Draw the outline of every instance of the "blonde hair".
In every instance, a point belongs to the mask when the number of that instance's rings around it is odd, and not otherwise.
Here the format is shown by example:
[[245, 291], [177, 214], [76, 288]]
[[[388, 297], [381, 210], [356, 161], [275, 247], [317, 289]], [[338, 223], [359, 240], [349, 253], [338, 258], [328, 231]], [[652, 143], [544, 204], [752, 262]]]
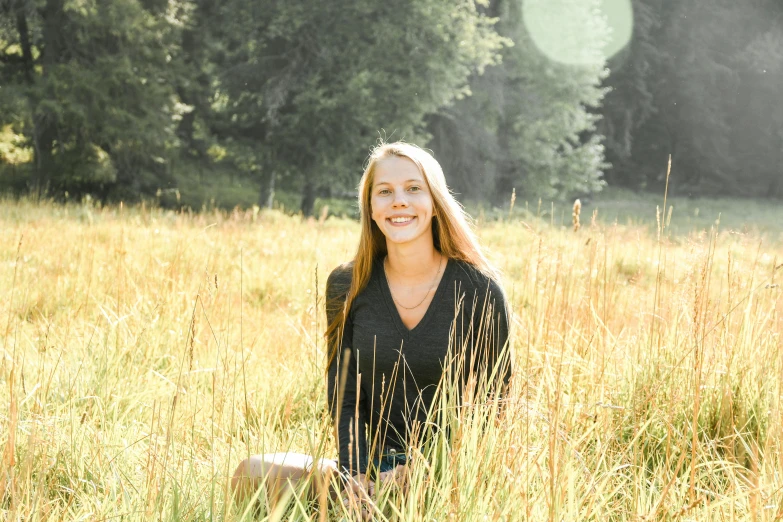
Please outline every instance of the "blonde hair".
[[484, 275], [500, 283], [500, 273], [487, 259], [473, 230], [471, 220], [460, 203], [455, 199], [448, 187], [441, 167], [432, 155], [420, 147], [404, 142], [396, 142], [379, 145], [373, 149], [359, 185], [359, 201], [361, 233], [357, 252], [352, 262], [352, 274], [351, 283], [340, 311], [328, 326], [325, 335], [329, 341], [329, 363], [337, 354], [338, 346], [345, 320], [355, 298], [367, 285], [370, 279], [374, 259], [384, 256], [387, 252], [386, 238], [372, 218], [371, 196], [375, 170], [379, 162], [390, 157], [404, 157], [414, 162], [427, 183], [433, 202], [432, 230], [435, 249], [448, 258], [465, 262], [473, 266]]

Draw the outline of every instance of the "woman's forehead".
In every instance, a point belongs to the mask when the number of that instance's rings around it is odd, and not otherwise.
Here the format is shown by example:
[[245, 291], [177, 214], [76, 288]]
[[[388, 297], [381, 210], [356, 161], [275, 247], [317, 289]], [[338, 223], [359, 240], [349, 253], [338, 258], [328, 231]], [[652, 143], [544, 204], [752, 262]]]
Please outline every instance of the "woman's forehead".
[[377, 185], [383, 183], [403, 183], [409, 181], [424, 181], [424, 178], [417, 165], [410, 159], [406, 157], [395, 156], [391, 156], [378, 161], [374, 170], [373, 185]]

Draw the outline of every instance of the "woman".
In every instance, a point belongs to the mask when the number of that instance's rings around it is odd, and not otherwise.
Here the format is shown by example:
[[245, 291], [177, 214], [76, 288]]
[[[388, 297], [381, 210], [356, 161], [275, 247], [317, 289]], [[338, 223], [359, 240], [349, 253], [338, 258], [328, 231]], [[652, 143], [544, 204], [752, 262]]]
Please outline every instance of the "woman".
[[[334, 270], [327, 280], [328, 397], [338, 440], [339, 462], [323, 459], [315, 466], [310, 457], [297, 454], [256, 455], [239, 464], [232, 483], [238, 494], [253, 491], [265, 477], [273, 484], [290, 484], [315, 474], [322, 479], [337, 470], [345, 480], [347, 499], [371, 495], [376, 484], [403, 473], [407, 464], [409, 444], [425, 423], [446, 367], [467, 384], [469, 375], [488, 376], [508, 340], [508, 315], [497, 273], [485, 257], [461, 207], [448, 190], [440, 164], [424, 150], [406, 143], [381, 144], [373, 151], [359, 186], [361, 236], [355, 260]], [[507, 364], [496, 379], [507, 385], [510, 372]]]

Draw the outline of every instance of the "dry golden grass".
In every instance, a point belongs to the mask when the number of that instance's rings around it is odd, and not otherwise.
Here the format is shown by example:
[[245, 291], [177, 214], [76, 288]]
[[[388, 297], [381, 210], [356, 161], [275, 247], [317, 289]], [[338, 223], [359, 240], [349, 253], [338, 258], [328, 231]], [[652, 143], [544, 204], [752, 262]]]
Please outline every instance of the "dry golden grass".
[[[320, 513], [297, 495], [275, 512], [231, 503], [225, 480], [242, 457], [252, 453], [291, 450], [334, 457], [325, 404], [322, 294], [327, 272], [353, 254], [359, 225], [341, 220], [304, 221], [277, 213], [253, 212], [178, 214], [157, 210], [43, 205], [0, 203], [0, 511], [5, 520], [183, 520], [318, 519]], [[504, 284], [515, 315], [513, 390], [498, 422], [481, 427], [483, 415], [459, 414], [461, 426], [439, 459], [414, 463], [409, 494], [381, 496], [375, 518], [394, 520], [774, 520], [783, 519], [782, 307], [783, 250], [749, 235], [704, 232], [686, 237], [654, 236], [639, 228], [583, 224], [578, 232], [534, 221], [483, 223], [479, 233], [506, 276]], [[352, 517], [333, 505], [328, 518]]]

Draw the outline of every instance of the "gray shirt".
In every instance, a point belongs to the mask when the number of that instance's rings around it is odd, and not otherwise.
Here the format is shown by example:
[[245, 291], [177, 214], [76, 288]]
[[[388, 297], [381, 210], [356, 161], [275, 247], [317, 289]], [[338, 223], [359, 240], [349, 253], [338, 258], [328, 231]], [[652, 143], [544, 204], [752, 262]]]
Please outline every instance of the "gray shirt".
[[[374, 262], [370, 282], [353, 302], [340, 338], [330, 342], [342, 343], [328, 368], [328, 399], [337, 430], [340, 467], [352, 475], [366, 472], [369, 459], [389, 450], [405, 451], [411, 430], [425, 422], [445, 369], [459, 378], [471, 371], [480, 374], [493, 367], [508, 338], [508, 315], [503, 291], [495, 281], [485, 276], [470, 264], [450, 259], [429, 307], [419, 323], [411, 331], [403, 324], [392, 298], [383, 270], [382, 259]], [[333, 270], [327, 281], [326, 298], [327, 319], [329, 323], [342, 308], [352, 277], [352, 263]], [[498, 375], [501, 382], [508, 383], [511, 368], [507, 365]], [[341, 397], [338, 419], [337, 401]]]

